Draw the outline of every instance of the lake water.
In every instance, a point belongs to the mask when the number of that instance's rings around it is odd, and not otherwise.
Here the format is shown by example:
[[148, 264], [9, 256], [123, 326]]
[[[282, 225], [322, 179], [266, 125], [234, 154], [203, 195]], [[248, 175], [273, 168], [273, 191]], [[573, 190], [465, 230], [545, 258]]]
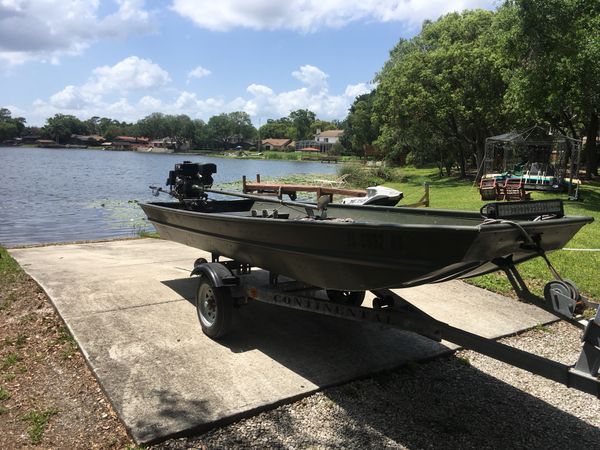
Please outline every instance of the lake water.
[[[211, 162], [216, 164], [215, 185], [240, 181], [243, 174], [252, 180], [258, 172], [262, 177], [276, 177], [294, 174], [313, 173], [328, 174], [335, 173], [336, 167], [330, 164], [269, 160], [251, 160], [216, 158], [194, 155], [154, 154], [130, 152], [115, 152], [81, 149], [53, 149], [14, 147], [0, 147], [0, 245], [7, 247], [31, 244], [135, 236], [139, 231], [152, 229], [135, 201], [157, 201], [147, 186], [153, 185], [164, 186], [168, 173], [176, 163], [188, 160], [195, 162]], [[163, 201], [168, 201], [166, 196], [161, 196]]]

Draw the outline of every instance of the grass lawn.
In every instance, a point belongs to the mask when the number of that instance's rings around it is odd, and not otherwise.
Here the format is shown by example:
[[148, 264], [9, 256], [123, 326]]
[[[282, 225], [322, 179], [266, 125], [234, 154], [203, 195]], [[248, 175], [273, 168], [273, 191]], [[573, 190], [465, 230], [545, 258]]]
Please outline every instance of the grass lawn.
[[[437, 169], [418, 169], [410, 168], [397, 168], [399, 183], [386, 183], [386, 185], [404, 192], [405, 198], [401, 203], [409, 204], [418, 201], [423, 194], [423, 183], [427, 181], [430, 185], [430, 206], [434, 208], [455, 209], [478, 211], [484, 203], [480, 198], [478, 188], [473, 186], [472, 182], [455, 178], [439, 178]], [[573, 280], [585, 296], [600, 302], [600, 252], [591, 252], [558, 250], [549, 254], [549, 258], [562, 277]], [[600, 183], [586, 183], [579, 189], [584, 202], [566, 201], [566, 194], [557, 194], [538, 192], [532, 193], [532, 199], [537, 200], [556, 198], [565, 199], [566, 214], [592, 216], [596, 221], [586, 226], [568, 243], [567, 248], [600, 249]], [[553, 278], [541, 257], [519, 265], [519, 269], [532, 291], [538, 295], [542, 294], [545, 283]], [[501, 272], [471, 279], [470, 283], [498, 292], [507, 293], [512, 291], [510, 284]]]

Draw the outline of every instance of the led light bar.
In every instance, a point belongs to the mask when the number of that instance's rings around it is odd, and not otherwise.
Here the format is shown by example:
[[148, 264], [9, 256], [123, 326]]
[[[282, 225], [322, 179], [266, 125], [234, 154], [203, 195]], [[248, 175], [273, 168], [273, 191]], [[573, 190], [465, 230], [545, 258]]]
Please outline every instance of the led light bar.
[[481, 209], [481, 214], [485, 217], [493, 219], [513, 219], [530, 220], [542, 216], [551, 215], [557, 217], [564, 217], [564, 209], [562, 200], [558, 199], [552, 200], [531, 201], [509, 202], [499, 202], [486, 204]]

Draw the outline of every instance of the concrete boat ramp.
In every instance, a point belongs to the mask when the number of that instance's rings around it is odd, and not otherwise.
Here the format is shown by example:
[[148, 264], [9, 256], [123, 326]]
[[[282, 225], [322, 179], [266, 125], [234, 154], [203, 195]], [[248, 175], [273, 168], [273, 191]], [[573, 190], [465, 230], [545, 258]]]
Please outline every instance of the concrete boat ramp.
[[[80, 244], [59, 245], [9, 250], [13, 257], [45, 290], [77, 341], [99, 381], [136, 442], [147, 443], [178, 435], [205, 430], [305, 396], [324, 387], [345, 382], [412, 361], [427, 359], [451, 351], [452, 346], [439, 344], [414, 334], [370, 324], [347, 321], [255, 302], [236, 310], [233, 331], [218, 343], [208, 338], [201, 331], [194, 304], [196, 279], [188, 277], [196, 258], [209, 256], [196, 249], [155, 238]], [[536, 308], [459, 282], [450, 282], [402, 290], [401, 295], [437, 319], [488, 337], [498, 337], [554, 320], [554, 316]]]

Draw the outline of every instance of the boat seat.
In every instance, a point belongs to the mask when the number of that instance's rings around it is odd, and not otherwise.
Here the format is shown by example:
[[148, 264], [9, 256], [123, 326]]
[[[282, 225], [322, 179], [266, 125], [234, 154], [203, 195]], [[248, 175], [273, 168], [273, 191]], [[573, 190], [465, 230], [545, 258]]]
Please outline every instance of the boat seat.
[[481, 200], [502, 200], [504, 196], [504, 192], [501, 186], [497, 181], [495, 177], [490, 178], [482, 178], [480, 182], [479, 191], [480, 189]]
[[517, 201], [530, 200], [530, 193], [525, 191], [525, 183], [523, 178], [508, 178], [505, 182], [503, 187], [504, 195], [504, 200], [511, 201]]

